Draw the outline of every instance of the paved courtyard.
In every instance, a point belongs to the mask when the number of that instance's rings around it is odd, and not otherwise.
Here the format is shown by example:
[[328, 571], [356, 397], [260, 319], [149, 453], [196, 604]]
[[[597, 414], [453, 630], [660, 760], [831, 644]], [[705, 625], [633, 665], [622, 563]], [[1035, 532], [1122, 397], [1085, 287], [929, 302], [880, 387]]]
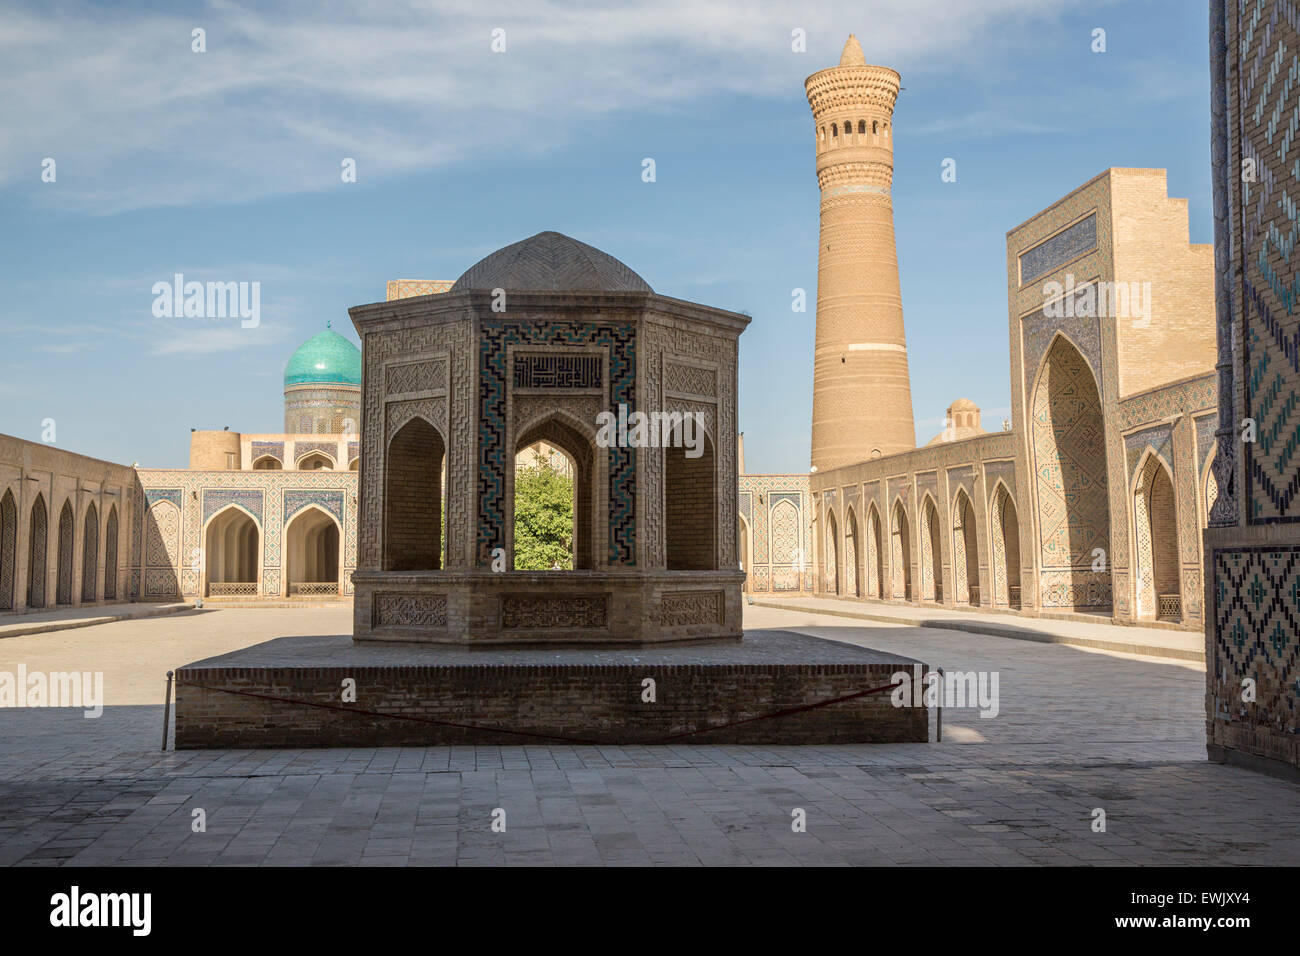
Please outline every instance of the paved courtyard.
[[[786, 629], [915, 657], [950, 670], [998, 672], [1000, 713], [986, 720], [975, 709], [945, 710], [943, 743], [770, 748], [733, 746], [617, 747], [538, 746], [335, 750], [160, 752], [164, 673], [182, 664], [284, 635], [349, 632], [349, 609], [235, 609], [197, 612], [0, 639], [0, 671], [103, 671], [107, 706], [97, 720], [72, 709], [0, 708], [0, 864], [268, 865], [411, 864], [974, 864], [1300, 864], [1300, 786], [1205, 760], [1202, 665], [924, 627], [908, 627], [749, 606], [746, 627]], [[791, 830], [795, 810], [806, 814], [806, 832]], [[1096, 809], [1105, 811], [1106, 832], [1092, 831]], [[206, 832], [191, 829], [197, 809], [206, 817]], [[505, 833], [491, 827], [497, 810], [504, 811]]]

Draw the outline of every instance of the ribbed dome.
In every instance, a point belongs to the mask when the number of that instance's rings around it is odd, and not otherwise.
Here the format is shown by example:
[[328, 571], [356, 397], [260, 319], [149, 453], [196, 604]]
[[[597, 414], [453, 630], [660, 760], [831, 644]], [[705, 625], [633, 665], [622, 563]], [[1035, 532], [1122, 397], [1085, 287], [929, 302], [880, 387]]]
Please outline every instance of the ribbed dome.
[[361, 386], [361, 351], [348, 340], [328, 328], [309, 339], [294, 352], [286, 366], [284, 376], [284, 386], [311, 384], [341, 384]]
[[488, 290], [499, 288], [509, 291], [586, 292], [653, 292], [650, 286], [635, 272], [619, 260], [591, 246], [556, 232], [546, 231], [497, 250], [470, 267], [456, 282], [450, 291], [457, 292], [473, 289]]

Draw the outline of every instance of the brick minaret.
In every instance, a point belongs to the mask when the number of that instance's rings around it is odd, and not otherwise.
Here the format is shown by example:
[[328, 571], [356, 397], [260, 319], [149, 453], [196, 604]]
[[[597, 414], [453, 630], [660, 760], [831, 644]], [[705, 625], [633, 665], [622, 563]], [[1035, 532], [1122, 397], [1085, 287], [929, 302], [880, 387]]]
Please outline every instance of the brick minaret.
[[838, 66], [812, 74], [804, 83], [816, 126], [816, 168], [821, 194], [811, 463], [820, 471], [916, 447], [892, 210], [892, 113], [900, 85], [900, 75], [892, 69], [866, 64], [858, 40], [850, 35]]

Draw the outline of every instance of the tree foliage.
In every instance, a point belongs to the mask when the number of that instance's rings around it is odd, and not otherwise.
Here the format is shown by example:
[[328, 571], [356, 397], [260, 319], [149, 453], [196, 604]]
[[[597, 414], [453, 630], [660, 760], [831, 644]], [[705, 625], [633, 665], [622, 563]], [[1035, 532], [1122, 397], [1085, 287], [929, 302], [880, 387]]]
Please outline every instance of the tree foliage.
[[552, 466], [549, 461], [538, 459], [537, 463], [518, 468], [515, 478], [515, 557], [514, 566], [516, 570], [550, 570], [557, 564], [564, 570], [573, 567], [573, 539], [574, 491], [573, 479]]

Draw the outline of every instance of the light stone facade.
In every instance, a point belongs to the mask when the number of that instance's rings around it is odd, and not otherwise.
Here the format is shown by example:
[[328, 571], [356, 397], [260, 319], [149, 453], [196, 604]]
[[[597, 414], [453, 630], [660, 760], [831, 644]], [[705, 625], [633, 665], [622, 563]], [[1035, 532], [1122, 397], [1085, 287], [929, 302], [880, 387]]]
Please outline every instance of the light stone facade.
[[131, 600], [129, 529], [137, 517], [135, 496], [136, 478], [133, 468], [68, 452], [54, 446], [0, 435], [0, 611], [40, 610], [49, 607], [105, 604]]

